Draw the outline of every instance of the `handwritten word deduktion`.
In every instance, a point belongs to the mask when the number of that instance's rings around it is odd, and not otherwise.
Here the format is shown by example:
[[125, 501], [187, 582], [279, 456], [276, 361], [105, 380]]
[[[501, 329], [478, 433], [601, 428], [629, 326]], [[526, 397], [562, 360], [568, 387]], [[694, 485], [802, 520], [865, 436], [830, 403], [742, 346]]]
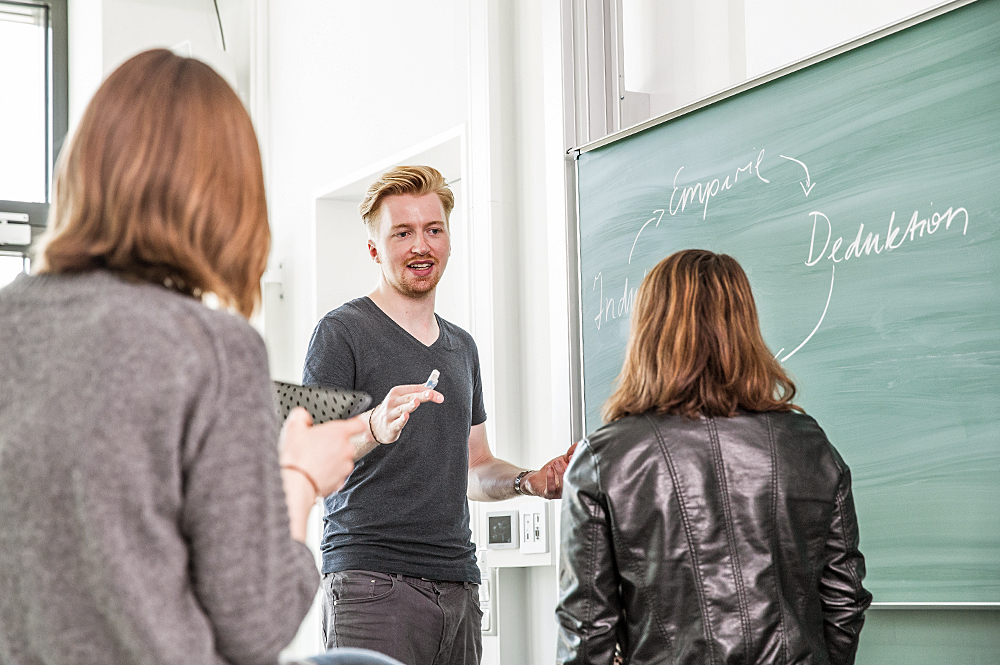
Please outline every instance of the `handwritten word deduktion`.
[[[900, 235], [902, 227], [896, 224], [896, 214], [894, 210], [891, 214], [883, 243], [880, 233], [870, 232], [864, 237], [864, 223], [860, 223], [855, 239], [841, 252], [844, 236], [837, 237], [830, 246], [833, 233], [833, 226], [828, 216], [818, 211], [810, 212], [813, 224], [808, 257], [804, 263], [808, 266], [815, 266], [823, 257], [837, 263], [870, 254], [874, 251], [876, 255], [896, 249], [908, 241], [912, 242], [918, 238], [924, 237], [925, 233], [929, 236], [938, 231], [943, 224], [946, 232], [956, 219], [963, 222], [961, 234], [966, 235], [969, 221], [968, 211], [963, 207], [950, 207], [942, 213], [934, 212], [929, 217], [921, 218], [918, 210], [914, 211], [906, 228]], [[825, 235], [822, 248], [818, 250], [817, 230], [821, 239]], [[824, 233], [822, 221], [826, 227]], [[830, 252], [826, 254], [828, 247]]]

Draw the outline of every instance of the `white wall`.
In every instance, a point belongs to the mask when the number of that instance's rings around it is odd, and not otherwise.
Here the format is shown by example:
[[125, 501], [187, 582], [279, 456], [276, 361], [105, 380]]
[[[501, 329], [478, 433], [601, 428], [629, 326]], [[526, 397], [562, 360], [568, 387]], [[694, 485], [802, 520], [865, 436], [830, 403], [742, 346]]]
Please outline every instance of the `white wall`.
[[235, 88], [246, 103], [250, 102], [254, 17], [258, 0], [218, 0], [226, 41], [225, 51], [214, 3], [210, 0], [68, 0], [69, 42], [69, 102], [70, 128], [74, 127], [94, 92], [106, 76], [129, 57], [150, 48], [175, 48], [181, 54], [201, 59], [211, 65]]
[[70, 132], [76, 126], [88, 102], [104, 77], [103, 59], [102, 0], [68, 0], [68, 49], [69, 99], [69, 122]]
[[[103, 42], [103, 63], [105, 75], [136, 53], [153, 47], [175, 48], [179, 54], [200, 59], [210, 64], [235, 88], [242, 92], [245, 99], [250, 80], [237, 81], [236, 60], [230, 51], [223, 51], [222, 35], [213, 2], [203, 0], [103, 0], [102, 22]], [[237, 44], [247, 47], [245, 41], [241, 45], [235, 23], [230, 31], [227, 47], [231, 52]], [[237, 0], [222, 1], [219, 5], [239, 9], [238, 5], [248, 3]]]
[[744, 81], [826, 50], [940, 4], [940, 0], [840, 0], [833, 2], [803, 2], [799, 0], [702, 0], [698, 1], [622, 0], [622, 43], [625, 88], [631, 93], [643, 93], [637, 117], [635, 108], [626, 111], [627, 120], [623, 126], [665, 113]]
[[[357, 3], [314, 0], [297, 4], [294, 11], [272, 2], [269, 15], [269, 108], [268, 177], [273, 240], [272, 263], [282, 262], [286, 310], [279, 315], [292, 329], [292, 347], [282, 350], [272, 349], [272, 373], [276, 378], [301, 379], [301, 368], [312, 329], [316, 325], [313, 246], [312, 227], [316, 199], [328, 184], [465, 122], [467, 105], [467, 44], [468, 24], [466, 3], [459, 0], [431, 3], [414, 3], [403, 0]], [[367, 252], [363, 243], [356, 248], [344, 247], [343, 251]]]
[[793, 0], [745, 0], [745, 10], [747, 58], [747, 73], [750, 78], [799, 60], [860, 36], [889, 25], [934, 6], [942, 4], [941, 0], [839, 0], [835, 2], [804, 2]]
[[742, 81], [746, 76], [746, 50], [744, 40], [744, 0], [700, 0], [696, 2], [664, 2], [660, 0], [622, 0], [622, 30], [625, 90], [649, 94], [650, 116], [669, 111]]

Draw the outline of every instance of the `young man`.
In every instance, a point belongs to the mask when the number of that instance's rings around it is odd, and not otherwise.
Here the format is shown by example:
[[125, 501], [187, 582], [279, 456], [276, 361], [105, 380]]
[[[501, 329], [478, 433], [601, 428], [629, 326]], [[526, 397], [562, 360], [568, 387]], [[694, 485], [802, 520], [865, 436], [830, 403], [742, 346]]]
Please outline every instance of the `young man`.
[[[359, 209], [369, 232], [368, 251], [381, 270], [378, 286], [369, 296], [354, 300], [326, 315], [316, 327], [306, 359], [303, 383], [362, 389], [381, 402], [368, 415], [370, 425], [367, 441], [357, 444], [355, 469], [340, 492], [327, 498], [323, 545], [324, 629], [327, 646], [357, 646], [378, 650], [411, 665], [478, 664], [481, 656], [480, 612], [478, 598], [479, 573], [471, 540], [467, 499], [486, 501], [513, 498], [517, 493], [553, 498], [561, 497], [562, 476], [574, 448], [547, 463], [540, 471], [527, 471], [493, 456], [487, 442], [478, 353], [471, 335], [435, 314], [435, 290], [450, 257], [449, 216], [455, 200], [439, 171], [429, 167], [408, 166], [391, 169], [372, 185]], [[436, 368], [440, 372], [436, 391], [422, 385]]]

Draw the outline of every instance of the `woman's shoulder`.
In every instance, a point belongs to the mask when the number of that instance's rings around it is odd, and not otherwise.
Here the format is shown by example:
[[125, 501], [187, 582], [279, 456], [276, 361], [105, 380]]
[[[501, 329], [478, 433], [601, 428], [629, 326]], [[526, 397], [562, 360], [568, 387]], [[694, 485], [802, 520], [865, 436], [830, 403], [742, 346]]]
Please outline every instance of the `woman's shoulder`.
[[597, 488], [602, 492], [614, 494], [628, 494], [637, 479], [661, 466], [665, 459], [662, 453], [664, 446], [672, 446], [676, 438], [674, 425], [680, 430], [691, 426], [678, 416], [661, 416], [650, 413], [628, 415], [599, 427], [581, 441], [567, 476], [575, 486]]
[[211, 358], [229, 362], [266, 361], [266, 350], [260, 334], [240, 315], [224, 309], [216, 309], [193, 297], [179, 293], [161, 285], [127, 279], [112, 274], [96, 271], [81, 278], [83, 283], [76, 287], [77, 291], [90, 294], [92, 313], [102, 328], [115, 331], [115, 337], [124, 344], [141, 346], [167, 357], [177, 356], [179, 361], [205, 362]]
[[638, 445], [645, 441], [651, 443], [655, 442], [663, 427], [677, 426], [684, 427], [679, 416], [659, 416], [651, 414], [630, 414], [614, 421], [604, 424], [585, 438], [586, 445], [597, 454], [611, 454], [616, 450], [620, 451], [623, 447]]
[[171, 298], [176, 308], [176, 318], [182, 323], [181, 342], [202, 347], [202, 352], [210, 354], [219, 360], [224, 368], [241, 368], [245, 366], [267, 367], [267, 353], [263, 339], [258, 331], [240, 314], [224, 309], [216, 309], [205, 305], [197, 299], [185, 297], [179, 294], [167, 292], [164, 296]]
[[592, 448], [602, 448], [612, 443], [623, 435], [634, 432], [640, 424], [638, 419], [642, 416], [629, 415], [622, 418], [603, 424], [588, 435], [584, 440]]
[[128, 315], [175, 332], [189, 343], [240, 344], [263, 347], [263, 341], [258, 332], [240, 314], [221, 308], [215, 307], [196, 298], [179, 293], [163, 286], [149, 283], [123, 281], [120, 285], [119, 297], [122, 304], [130, 308]]
[[837, 449], [815, 418], [806, 413], [797, 411], [769, 412], [757, 416], [767, 419], [770, 432], [777, 448], [787, 456], [813, 461], [813, 463], [827, 463], [841, 471], [848, 467]]
[[790, 411], [784, 412], [773, 411], [751, 415], [761, 420], [766, 419], [771, 429], [779, 434], [788, 434], [800, 439], [804, 439], [818, 443], [828, 443], [826, 433], [815, 419], [807, 413], [798, 411]]

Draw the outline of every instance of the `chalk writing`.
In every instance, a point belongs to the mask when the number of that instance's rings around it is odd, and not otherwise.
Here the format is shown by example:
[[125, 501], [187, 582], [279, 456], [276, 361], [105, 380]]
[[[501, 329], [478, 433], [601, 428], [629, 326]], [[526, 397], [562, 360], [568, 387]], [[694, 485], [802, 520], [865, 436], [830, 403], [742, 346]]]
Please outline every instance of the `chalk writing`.
[[731, 188], [737, 183], [740, 173], [755, 174], [759, 180], [765, 183], [771, 183], [760, 174], [759, 167], [764, 155], [765, 150], [763, 148], [757, 156], [756, 161], [748, 162], [745, 167], [738, 167], [731, 180], [728, 174], [722, 182], [717, 178], [690, 186], [677, 186], [678, 178], [685, 167], [681, 166], [676, 173], [673, 180], [673, 191], [671, 195], [669, 206], [669, 212], [672, 216], [684, 211], [687, 205], [697, 199], [699, 203], [703, 205], [703, 220], [707, 218], [707, 212], [711, 198]]
[[[794, 349], [789, 353], [780, 359], [783, 362], [787, 361], [790, 357], [800, 350], [813, 336], [819, 329], [827, 313], [832, 296], [834, 284], [836, 264], [832, 266], [830, 287], [825, 305], [822, 313], [816, 325], [806, 338]], [[774, 356], [776, 359], [785, 350], [782, 348]]]
[[[817, 322], [809, 334], [788, 354], [783, 346], [774, 357], [785, 362], [805, 346], [821, 327], [831, 303], [835, 281], [836, 264], [865, 256], [877, 255], [897, 249], [906, 242], [932, 235], [943, 227], [948, 232], [953, 223], [961, 222], [962, 235], [966, 234], [970, 222], [967, 208], [952, 206], [941, 212], [934, 212], [921, 218], [919, 210], [914, 210], [905, 229], [896, 222], [896, 212], [892, 211], [883, 237], [881, 232], [865, 231], [865, 223], [859, 223], [856, 236], [845, 246], [845, 236], [834, 237], [833, 223], [825, 213], [815, 210], [808, 214], [813, 223], [805, 265], [812, 267], [824, 259], [831, 261], [831, 278], [826, 300]], [[767, 185], [772, 182], [761, 174], [760, 167], [766, 152], [762, 149], [753, 160], [721, 179], [715, 178], [690, 185], [678, 185], [684, 166], [677, 169], [673, 181], [673, 188], [668, 206], [654, 210], [651, 215], [640, 227], [633, 240], [627, 263], [631, 264], [640, 236], [652, 224], [657, 229], [665, 214], [675, 216], [697, 201], [702, 213], [702, 219], [706, 220], [710, 203], [713, 198], [733, 188], [743, 174], [745, 182], [751, 175]], [[598, 295], [599, 305], [594, 321], [598, 330], [607, 322], [626, 317], [631, 311], [636, 296], [637, 286], [630, 287], [626, 276], [620, 295], [604, 296], [603, 271], [595, 276], [592, 290]], [[805, 175], [805, 182], [799, 181], [803, 193], [807, 198], [816, 183], [812, 181], [807, 164], [798, 159], [781, 154], [781, 158], [799, 164]]]
[[629, 282], [626, 276], [622, 297], [616, 301], [614, 297], [604, 298], [603, 289], [603, 274], [599, 272], [595, 279], [593, 290], [598, 291], [600, 300], [599, 311], [594, 320], [599, 331], [603, 321], [625, 317], [630, 311], [636, 295], [636, 288], [629, 289]]
[[815, 183], [810, 183], [810, 177], [808, 168], [804, 163], [797, 159], [783, 155], [779, 155], [779, 157], [798, 163], [805, 171], [806, 177], [806, 181], [804, 184], [800, 181], [800, 185], [802, 188], [804, 194], [807, 198]]
[[643, 230], [655, 219], [656, 221], [654, 228], [658, 226], [661, 219], [665, 211], [663, 209], [653, 210], [654, 217], [651, 217], [640, 229], [636, 236], [631, 249], [628, 262], [631, 263], [632, 255], [639, 237]]
[[[892, 211], [889, 220], [884, 243], [879, 233], [870, 232], [862, 239], [864, 232], [864, 223], [860, 223], [855, 239], [847, 245], [843, 253], [839, 253], [844, 240], [843, 236], [836, 238], [830, 248], [830, 244], [833, 234], [833, 225], [828, 216], [818, 210], [809, 213], [813, 221], [808, 257], [804, 263], [808, 266], [813, 266], [823, 259], [827, 249], [831, 252], [824, 257], [836, 263], [871, 254], [873, 250], [876, 255], [899, 248], [908, 239], [912, 242], [918, 237], [934, 234], [943, 223], [945, 230], [949, 230], [952, 223], [961, 215], [963, 226], [962, 234], [965, 235], [968, 227], [969, 217], [968, 211], [963, 207], [950, 207], [942, 213], [934, 212], [928, 217], [920, 218], [919, 211], [914, 211], [906, 228], [900, 237], [900, 226], [895, 225], [896, 212]], [[820, 226], [820, 236], [824, 235], [821, 220], [825, 222], [826, 230], [822, 248], [817, 253], [817, 226]]]

